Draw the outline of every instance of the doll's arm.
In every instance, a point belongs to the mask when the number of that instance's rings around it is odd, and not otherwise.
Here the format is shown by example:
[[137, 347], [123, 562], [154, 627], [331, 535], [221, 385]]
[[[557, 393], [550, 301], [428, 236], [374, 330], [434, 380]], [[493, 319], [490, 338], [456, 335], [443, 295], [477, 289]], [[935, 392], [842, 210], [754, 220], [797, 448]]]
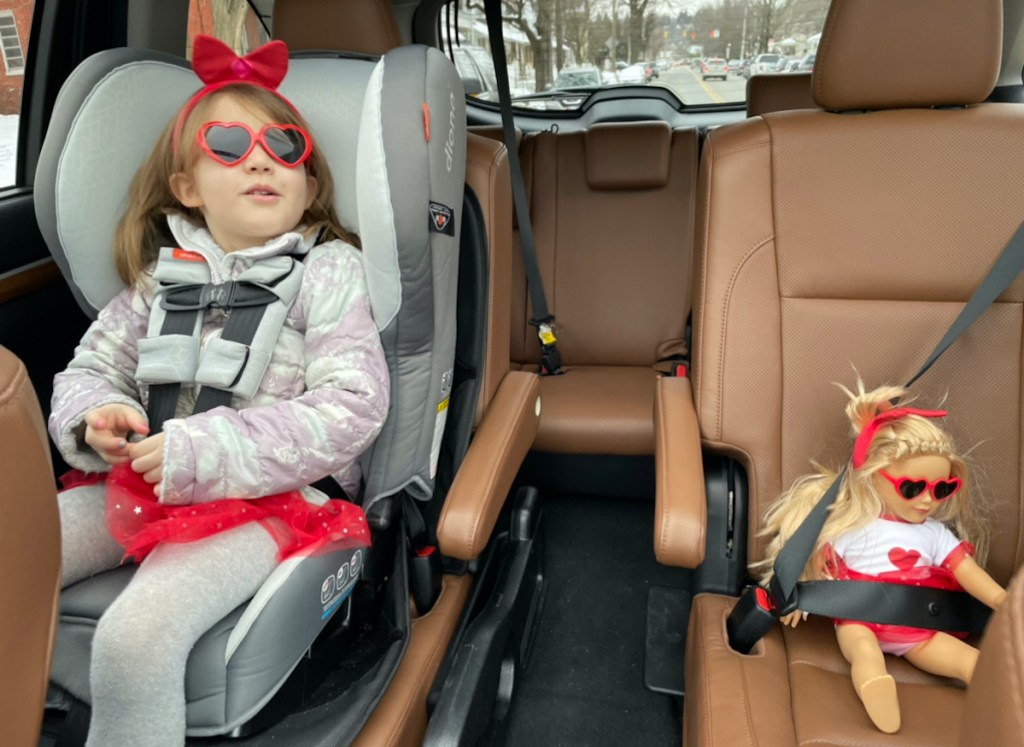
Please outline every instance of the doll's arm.
[[1006, 590], [1002, 587], [980, 566], [971, 557], [967, 556], [959, 562], [953, 571], [954, 576], [963, 588], [974, 597], [994, 609], [999, 607], [1007, 595]]

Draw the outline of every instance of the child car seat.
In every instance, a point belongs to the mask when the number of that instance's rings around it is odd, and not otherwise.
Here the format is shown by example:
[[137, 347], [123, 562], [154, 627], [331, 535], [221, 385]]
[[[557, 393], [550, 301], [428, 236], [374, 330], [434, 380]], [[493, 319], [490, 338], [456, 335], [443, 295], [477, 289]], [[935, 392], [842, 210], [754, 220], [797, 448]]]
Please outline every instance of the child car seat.
[[[274, 695], [337, 610], [348, 609], [356, 579], [371, 564], [384, 569], [392, 630], [374, 671], [365, 677], [364, 699], [325, 726], [333, 734], [356, 734], [400, 660], [407, 640], [408, 610], [404, 565], [377, 548], [403, 545], [379, 541], [384, 531], [399, 532], [395, 497], [404, 491], [420, 500], [430, 498], [442, 438], [455, 349], [455, 293], [465, 160], [465, 113], [461, 82], [451, 63], [438, 50], [414, 45], [394, 50], [380, 59], [317, 55], [293, 60], [280, 90], [305, 116], [328, 159], [336, 185], [336, 209], [344, 227], [360, 235], [372, 306], [391, 372], [391, 407], [384, 429], [363, 463], [367, 487], [361, 501], [378, 530], [369, 551], [342, 550], [283, 561], [251, 601], [242, 605], [200, 639], [191, 653], [186, 672], [187, 735], [244, 734], [247, 724]], [[200, 84], [183, 59], [151, 51], [119, 49], [94, 54], [75, 70], [60, 91], [40, 157], [35, 184], [36, 213], [43, 235], [82, 309], [91, 317], [123, 287], [111, 260], [112, 237], [130, 181], [163, 126]], [[53, 682], [86, 704], [90, 699], [88, 675], [91, 641], [97, 620], [133, 575], [129, 565], [78, 583], [62, 593], [60, 623], [51, 676]], [[441, 231], [429, 220], [431, 205], [449, 209], [454, 228]]]

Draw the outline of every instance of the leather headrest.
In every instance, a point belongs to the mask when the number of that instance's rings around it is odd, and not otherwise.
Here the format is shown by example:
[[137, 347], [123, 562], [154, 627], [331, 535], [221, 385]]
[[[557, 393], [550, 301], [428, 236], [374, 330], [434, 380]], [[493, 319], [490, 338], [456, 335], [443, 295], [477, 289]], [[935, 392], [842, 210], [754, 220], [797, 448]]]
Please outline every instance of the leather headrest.
[[829, 111], [862, 110], [973, 104], [985, 101], [995, 85], [1000, 68], [1002, 41], [1002, 0], [900, 0], [891, 3], [880, 0], [832, 0], [815, 61], [812, 84], [815, 103]]
[[667, 183], [669, 174], [669, 158], [672, 129], [666, 122], [652, 122], [616, 123], [596, 124], [586, 130], [585, 143], [587, 182], [592, 189], [644, 189], [664, 187]]
[[773, 112], [816, 108], [812, 93], [810, 73], [791, 74], [760, 74], [751, 76], [747, 81], [746, 90], [747, 116], [752, 117]]
[[284, 41], [291, 51], [306, 50], [333, 50], [381, 55], [403, 44], [390, 0], [284, 0], [274, 3], [272, 26], [274, 38]]

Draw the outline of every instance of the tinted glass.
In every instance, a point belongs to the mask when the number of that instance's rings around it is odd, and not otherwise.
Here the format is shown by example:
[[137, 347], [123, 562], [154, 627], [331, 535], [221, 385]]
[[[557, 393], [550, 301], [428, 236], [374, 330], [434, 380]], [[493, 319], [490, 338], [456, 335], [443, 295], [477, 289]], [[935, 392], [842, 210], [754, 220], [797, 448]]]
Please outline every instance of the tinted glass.
[[[575, 109], [586, 99], [578, 92], [562, 93], [573, 86], [595, 86], [593, 82], [569, 84], [570, 76], [562, 74], [585, 68], [596, 69], [600, 87], [654, 85], [669, 89], [682, 104], [698, 106], [744, 102], [746, 78], [751, 74], [750, 65], [760, 54], [758, 73], [767, 71], [781, 60], [798, 60], [816, 51], [830, 0], [686, 0], [680, 3], [635, 2], [631, 0], [503, 0], [504, 36], [511, 91], [516, 106], [547, 110]], [[453, 5], [442, 11], [439, 26], [446, 48], [465, 50], [476, 57], [490, 59], [490, 47], [483, 7], [473, 0], [460, 0], [456, 13]], [[705, 74], [706, 65], [725, 65], [724, 60], [737, 60], [726, 72], [717, 71], [710, 77]], [[486, 90], [475, 98], [496, 101], [496, 92]]]

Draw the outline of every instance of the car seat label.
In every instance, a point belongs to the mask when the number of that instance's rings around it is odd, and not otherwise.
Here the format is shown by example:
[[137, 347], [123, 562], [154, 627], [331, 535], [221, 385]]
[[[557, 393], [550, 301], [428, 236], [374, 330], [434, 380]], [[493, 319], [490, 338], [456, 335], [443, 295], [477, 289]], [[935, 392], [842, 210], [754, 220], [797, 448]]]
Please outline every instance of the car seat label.
[[430, 230], [450, 236], [454, 236], [454, 223], [452, 211], [450, 208], [440, 203], [429, 202]]

